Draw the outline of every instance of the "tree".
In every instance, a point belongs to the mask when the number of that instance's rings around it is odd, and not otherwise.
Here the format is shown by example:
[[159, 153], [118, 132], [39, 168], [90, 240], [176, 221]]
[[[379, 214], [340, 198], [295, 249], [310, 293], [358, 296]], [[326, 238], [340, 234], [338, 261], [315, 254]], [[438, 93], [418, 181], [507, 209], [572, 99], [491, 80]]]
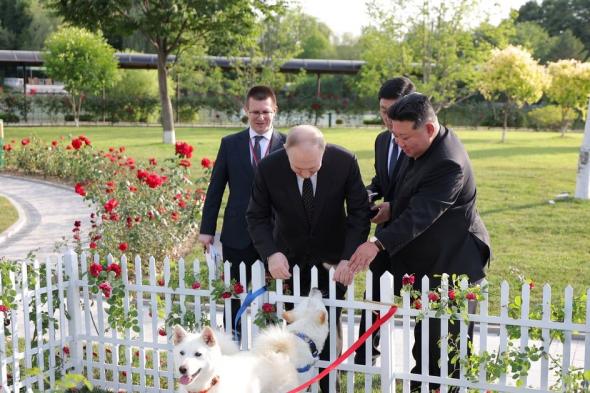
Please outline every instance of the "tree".
[[22, 42], [27, 40], [28, 28], [33, 18], [30, 12], [30, 1], [26, 0], [0, 0], [0, 31], [0, 48], [4, 49], [13, 50], [20, 49]]
[[584, 60], [587, 56], [587, 52], [582, 42], [569, 29], [558, 36], [552, 37], [553, 41], [552, 45], [549, 46], [549, 52], [547, 55], [547, 61], [556, 61], [562, 59], [571, 59]]
[[148, 38], [157, 53], [159, 93], [162, 108], [161, 113], [164, 143], [175, 143], [175, 138], [173, 117], [168, 85], [168, 55], [179, 54], [190, 45], [197, 43], [211, 49], [210, 54], [222, 53], [232, 47], [239, 46], [257, 24], [259, 15], [267, 15], [283, 8], [282, 3], [270, 4], [263, 0], [103, 0], [99, 3], [95, 0], [45, 0], [50, 7], [64, 17], [66, 21], [93, 29], [102, 29], [108, 33], [115, 32], [119, 33], [139, 31]]
[[479, 90], [487, 100], [504, 100], [504, 124], [502, 136], [502, 142], [506, 141], [507, 123], [508, 116], [512, 107], [521, 107], [525, 104], [533, 104], [542, 98], [545, 81], [545, 69], [534, 60], [529, 52], [519, 47], [509, 46], [503, 50], [493, 49], [491, 58], [482, 66], [479, 79]]
[[94, 34], [84, 29], [73, 27], [63, 27], [48, 37], [44, 55], [44, 63], [49, 76], [64, 83], [65, 88], [68, 92], [69, 101], [73, 111], [76, 127], [80, 126], [79, 121], [80, 110], [84, 95], [95, 94], [116, 81], [117, 73], [117, 63], [114, 49], [108, 45], [100, 34]]
[[558, 36], [569, 30], [583, 43], [587, 52], [590, 52], [590, 0], [545, 0], [539, 5], [536, 0], [530, 0], [522, 6], [519, 10], [518, 22], [530, 21], [539, 23], [551, 36]]
[[590, 63], [582, 63], [573, 59], [568, 60], [562, 60], [548, 64], [548, 71], [551, 76], [551, 82], [546, 95], [561, 108], [561, 124], [560, 128], [562, 137], [564, 136], [567, 129], [570, 125], [570, 120], [572, 112], [577, 111], [583, 118], [585, 114], [588, 97], [590, 94]]

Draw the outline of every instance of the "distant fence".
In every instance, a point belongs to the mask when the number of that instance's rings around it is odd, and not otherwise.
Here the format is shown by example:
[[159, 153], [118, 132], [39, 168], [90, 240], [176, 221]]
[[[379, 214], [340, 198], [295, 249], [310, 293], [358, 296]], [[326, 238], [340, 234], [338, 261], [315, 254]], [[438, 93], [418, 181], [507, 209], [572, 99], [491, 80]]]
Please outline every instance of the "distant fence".
[[[0, 315], [0, 374], [0, 392], [25, 392], [50, 390], [65, 374], [81, 373], [96, 386], [114, 390], [146, 392], [176, 391], [169, 326], [179, 322], [190, 329], [199, 329], [204, 323], [219, 324], [222, 316], [213, 297], [217, 279], [215, 263], [209, 259], [205, 265], [196, 260], [192, 263], [164, 261], [158, 264], [152, 257], [145, 264], [138, 257], [132, 262], [122, 258], [120, 275], [117, 269], [110, 268], [109, 285], [99, 287], [103, 282], [95, 264], [100, 262], [103, 273], [113, 260], [69, 252], [53, 259], [0, 266], [0, 301], [11, 308]], [[570, 287], [566, 288], [563, 309], [551, 304], [551, 287], [544, 286], [542, 311], [532, 314], [529, 285], [523, 286], [516, 301], [509, 300], [509, 287], [505, 281], [501, 286], [501, 315], [489, 315], [486, 282], [482, 286], [482, 298], [477, 315], [455, 315], [461, 324], [460, 341], [454, 354], [447, 333], [451, 314], [443, 312], [449, 304], [449, 284], [443, 283], [440, 299], [434, 299], [427, 289], [420, 294], [421, 309], [405, 291], [394, 322], [381, 327], [381, 356], [378, 366], [355, 365], [351, 357], [338, 367], [342, 374], [341, 384], [347, 392], [410, 392], [410, 380], [441, 383], [441, 392], [448, 391], [447, 385], [461, 386], [461, 391], [541, 392], [550, 391], [588, 391], [586, 376], [590, 377], [590, 292], [575, 298]], [[453, 356], [462, 361], [460, 379], [410, 373], [413, 320], [417, 317], [424, 320], [439, 317], [442, 331], [441, 348], [443, 361]], [[387, 313], [389, 305], [355, 299], [354, 284], [350, 285], [345, 299], [337, 300], [334, 281], [330, 281], [329, 296], [324, 302], [329, 308], [330, 332], [335, 333], [335, 308], [342, 307], [345, 350], [356, 338], [354, 314], [364, 309]], [[276, 303], [279, 316], [285, 302], [297, 302], [299, 298], [299, 269], [295, 267], [292, 294], [286, 294], [279, 279], [274, 290], [255, 300], [242, 320], [243, 349], [249, 348], [259, 329], [252, 321], [265, 302]], [[464, 318], [474, 321], [479, 332], [474, 341], [475, 366], [464, 362], [468, 359], [467, 328]], [[391, 303], [394, 291], [392, 277], [387, 272], [381, 279], [382, 287], [380, 296], [384, 303]], [[264, 266], [258, 262], [253, 268], [251, 288], [255, 290], [265, 285]], [[329, 341], [332, 360], [337, 357], [334, 333]], [[368, 271], [366, 279], [367, 298], [371, 298], [371, 275]], [[229, 286], [229, 263], [224, 264], [225, 284]], [[245, 288], [246, 267], [241, 265], [241, 283]], [[532, 347], [542, 347], [538, 360], [531, 362], [526, 359], [537, 359]], [[224, 300], [226, 313], [230, 313], [230, 298]], [[422, 353], [428, 354], [428, 341], [424, 339]], [[422, 323], [423, 335], [428, 335], [428, 323]], [[333, 387], [338, 374], [330, 373], [330, 380]], [[464, 280], [456, 291], [468, 290]], [[446, 360], [441, 362], [443, 376], [447, 370]], [[317, 283], [317, 270], [312, 275], [312, 285]], [[423, 370], [428, 370], [427, 359], [423, 356]], [[428, 278], [423, 278], [423, 288], [428, 288]], [[452, 304], [467, 304], [466, 298]], [[422, 392], [427, 392], [428, 383], [423, 383]], [[318, 362], [316, 366], [327, 366], [327, 362]], [[509, 363], [510, 356], [515, 356], [515, 362]], [[512, 339], [516, 330], [520, 338]], [[247, 294], [241, 293], [242, 302]]]

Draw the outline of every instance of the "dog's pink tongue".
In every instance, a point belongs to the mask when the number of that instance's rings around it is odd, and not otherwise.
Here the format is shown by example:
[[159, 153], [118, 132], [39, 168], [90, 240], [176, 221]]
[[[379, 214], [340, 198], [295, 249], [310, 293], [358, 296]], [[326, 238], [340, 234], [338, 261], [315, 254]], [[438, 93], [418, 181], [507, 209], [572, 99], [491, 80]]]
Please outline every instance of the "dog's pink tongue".
[[179, 380], [179, 383], [185, 385], [189, 384], [191, 381], [191, 380], [190, 376], [186, 375], [182, 375]]

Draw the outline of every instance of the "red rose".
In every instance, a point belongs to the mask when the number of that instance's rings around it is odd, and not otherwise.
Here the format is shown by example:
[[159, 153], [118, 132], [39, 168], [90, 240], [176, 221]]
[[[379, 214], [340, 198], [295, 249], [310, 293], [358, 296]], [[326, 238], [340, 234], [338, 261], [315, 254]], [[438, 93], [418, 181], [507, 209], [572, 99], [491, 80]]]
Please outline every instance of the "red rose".
[[211, 168], [212, 164], [211, 160], [208, 158], [202, 158], [201, 163], [202, 167], [207, 169]]
[[9, 308], [5, 305], [0, 305], [0, 312], [4, 312], [5, 313], [9, 311]]
[[118, 201], [115, 199], [111, 199], [104, 204], [104, 209], [108, 212], [110, 213], [111, 212], [118, 206]]
[[119, 152], [123, 153], [124, 151], [125, 153], [126, 148], [124, 146], [120, 146], [119, 148]]
[[156, 158], [149, 158], [149, 164], [153, 166], [157, 165], [157, 161]]
[[231, 297], [232, 296], [231, 293], [226, 291], [227, 292], [223, 292], [221, 296], [223, 299], [227, 299]]
[[413, 304], [413, 307], [418, 310], [419, 310], [423, 307], [422, 306], [420, 299], [416, 299]]
[[472, 292], [468, 292], [465, 297], [466, 297], [467, 300], [476, 300], [476, 294]]
[[54, 148], [55, 147], [58, 145], [58, 141], [54, 140], [51, 142], [51, 144]]
[[148, 177], [149, 173], [145, 170], [141, 170], [141, 169], [137, 171], [137, 178], [140, 180], [142, 180]]
[[529, 288], [532, 289], [536, 286], [535, 285], [533, 281], [531, 279], [529, 282]]
[[121, 242], [123, 243], [120, 243], [118, 247], [120, 251], [124, 252], [125, 251], [128, 249], [128, 244], [125, 242]]
[[162, 278], [161, 278], [157, 280], [158, 285], [160, 286], [164, 286], [165, 284], [165, 280]]
[[160, 336], [165, 336], [163, 337], [167, 336], [166, 329], [164, 327], [160, 327], [162, 328], [159, 328], [158, 332]]
[[455, 291], [453, 290], [449, 290], [448, 292], [448, 296], [450, 300], [455, 300]]
[[262, 306], [262, 311], [265, 313], [270, 313], [274, 312], [274, 305], [273, 305], [269, 303], [264, 303]]
[[164, 181], [162, 177], [160, 177], [157, 173], [153, 172], [154, 173], [149, 174], [145, 180], [147, 184], [150, 188], [156, 188], [163, 184]]
[[29, 144], [30, 143], [30, 139], [28, 138], [23, 138], [21, 141], [22, 146], [25, 146]]
[[187, 168], [191, 166], [191, 162], [189, 160], [185, 159], [181, 159], [179, 165], [183, 167]]
[[429, 300], [429, 301], [434, 302], [439, 301], [440, 299], [439, 295], [435, 292], [429, 292], [428, 296]]
[[101, 265], [97, 263], [92, 263], [90, 266], [89, 271], [90, 269], [90, 274], [94, 277], [98, 277], [102, 271], [103, 269], [102, 265]]
[[413, 285], [415, 281], [415, 277], [414, 274], [409, 275], [405, 273], [402, 279], [402, 285]]
[[68, 346], [64, 346], [63, 348], [63, 352], [64, 354], [69, 356], [70, 354], [70, 350]]
[[181, 208], [185, 208], [186, 206], [186, 202], [184, 200], [180, 200], [178, 203], [178, 206]]
[[177, 142], [175, 146], [175, 150], [176, 154], [182, 157], [188, 158], [192, 158], [193, 147], [185, 142]]
[[199, 289], [201, 286], [200, 282], [196, 281], [194, 283], [193, 281], [192, 288], [193, 289]]
[[3, 150], [7, 152], [11, 151], [12, 150], [12, 146], [9, 144], [7, 144], [3, 146]]
[[111, 272], [111, 271], [115, 273], [115, 278], [119, 278], [121, 275], [121, 267], [119, 264], [113, 263], [107, 266], [107, 272]]
[[105, 281], [100, 284], [99, 285], [99, 289], [101, 289], [106, 299], [110, 298], [112, 289], [111, 284]]
[[71, 144], [73, 148], [77, 150], [81, 148], [83, 141], [77, 138], [76, 138], [72, 140]]
[[137, 187], [133, 186], [129, 186], [128, 188], [130, 192], [136, 192], [138, 190]]
[[75, 192], [80, 195], [82, 196], [86, 196], [86, 192], [84, 188], [84, 185], [80, 183], [77, 183], [75, 186]]
[[180, 213], [179, 213], [175, 211], [171, 213], [171, 218], [173, 221], [177, 221], [180, 217]]
[[77, 220], [74, 222], [74, 226], [76, 227], [80, 227], [81, 225], [81, 221]]
[[91, 145], [91, 143], [89, 139], [85, 136], [84, 135], [80, 135], [78, 138], [79, 140], [84, 142], [86, 146], [87, 145]]
[[240, 294], [244, 292], [244, 288], [242, 284], [240, 283], [235, 283], [233, 287], [234, 293], [236, 294]]
[[97, 243], [93, 242], [90, 242], [89, 247], [91, 249], [96, 249], [97, 247]]

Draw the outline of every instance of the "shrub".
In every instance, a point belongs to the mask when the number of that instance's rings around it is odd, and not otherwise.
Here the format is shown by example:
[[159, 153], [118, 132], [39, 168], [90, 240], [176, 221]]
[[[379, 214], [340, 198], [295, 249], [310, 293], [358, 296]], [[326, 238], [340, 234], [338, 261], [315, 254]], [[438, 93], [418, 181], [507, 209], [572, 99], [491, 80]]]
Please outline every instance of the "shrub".
[[[537, 108], [529, 112], [528, 115], [531, 127], [538, 129], [545, 129], [558, 130], [561, 128], [562, 114], [560, 107], [556, 105], [548, 105], [543, 107]], [[570, 112], [566, 119], [567, 123], [570, 124], [577, 118], [576, 114], [571, 111]]]
[[82, 135], [75, 138], [47, 143], [35, 137], [30, 137], [14, 143], [11, 150], [6, 152], [6, 168], [26, 173], [58, 177], [75, 184], [74, 190], [96, 210], [90, 215], [91, 228], [82, 228], [80, 221], [73, 222], [73, 243], [76, 253], [86, 250], [97, 251], [102, 255], [123, 253], [143, 256], [147, 262], [149, 256], [154, 256], [159, 262], [167, 255], [176, 255], [181, 245], [192, 236], [201, 213], [212, 164], [209, 159], [203, 159], [201, 163], [203, 170], [196, 181], [191, 181], [190, 172], [193, 147], [183, 142], [176, 143], [176, 155], [161, 162], [151, 159], [146, 163], [140, 163], [125, 154], [125, 147], [112, 147], [106, 152], [95, 150], [89, 139]]
[[338, 118], [337, 120], [336, 118], [335, 124], [338, 125], [342, 125], [344, 122], [342, 119]]
[[382, 123], [382, 119], [379, 117], [375, 118], [365, 119], [363, 119], [363, 124], [366, 125], [381, 125]]
[[13, 113], [1, 113], [0, 111], [0, 119], [7, 123], [18, 123], [20, 120], [19, 116]]

